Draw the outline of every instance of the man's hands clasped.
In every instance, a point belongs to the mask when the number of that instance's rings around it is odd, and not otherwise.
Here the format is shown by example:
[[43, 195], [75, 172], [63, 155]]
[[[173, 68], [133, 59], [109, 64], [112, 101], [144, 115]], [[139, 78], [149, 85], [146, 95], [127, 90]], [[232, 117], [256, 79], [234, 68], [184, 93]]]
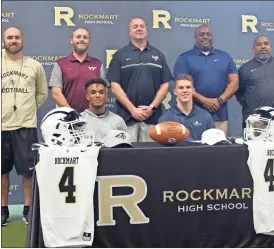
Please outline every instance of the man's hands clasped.
[[135, 107], [131, 112], [132, 117], [138, 121], [143, 121], [149, 118], [153, 113], [153, 111], [151, 107], [150, 106], [146, 106], [140, 105], [142, 106]]

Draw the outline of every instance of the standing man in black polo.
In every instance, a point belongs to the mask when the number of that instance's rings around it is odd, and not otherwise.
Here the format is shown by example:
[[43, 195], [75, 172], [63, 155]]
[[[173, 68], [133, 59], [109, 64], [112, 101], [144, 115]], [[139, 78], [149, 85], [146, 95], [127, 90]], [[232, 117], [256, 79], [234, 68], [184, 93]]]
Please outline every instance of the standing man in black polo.
[[132, 142], [145, 142], [152, 141], [148, 135], [149, 129], [157, 123], [161, 113], [161, 103], [164, 99], [168, 91], [169, 82], [173, 79], [163, 53], [148, 43], [148, 31], [143, 17], [133, 17], [129, 23], [129, 34], [131, 42], [126, 46], [119, 50], [115, 53], [109, 67], [107, 75], [107, 79], [111, 81], [112, 91], [117, 100], [117, 112], [126, 122]]
[[239, 89], [236, 94], [236, 98], [242, 107], [243, 124], [243, 128], [245, 128], [245, 121], [249, 115], [253, 113], [255, 109], [264, 106], [269, 106], [274, 108], [274, 60], [272, 56], [272, 46], [270, 41], [268, 37], [264, 35], [259, 35], [255, 40], [253, 44], [253, 50], [255, 57], [251, 60], [243, 65], [239, 69]]

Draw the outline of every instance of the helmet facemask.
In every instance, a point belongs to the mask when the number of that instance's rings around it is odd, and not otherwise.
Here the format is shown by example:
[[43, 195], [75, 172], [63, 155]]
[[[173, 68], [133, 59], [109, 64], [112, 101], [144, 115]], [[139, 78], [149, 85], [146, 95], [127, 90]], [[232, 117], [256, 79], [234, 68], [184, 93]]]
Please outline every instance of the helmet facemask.
[[254, 114], [250, 116], [249, 116], [247, 120], [246, 121], [246, 127], [244, 130], [244, 139], [247, 140], [253, 140], [268, 141], [272, 141], [273, 139], [273, 125], [270, 119], [264, 118], [259, 114]]
[[52, 112], [46, 117], [41, 126], [42, 132], [44, 138], [46, 143], [49, 143], [53, 145], [65, 146], [82, 145], [88, 145], [94, 143], [94, 131], [84, 131], [87, 122], [74, 110], [71, 108], [57, 108], [58, 110]]

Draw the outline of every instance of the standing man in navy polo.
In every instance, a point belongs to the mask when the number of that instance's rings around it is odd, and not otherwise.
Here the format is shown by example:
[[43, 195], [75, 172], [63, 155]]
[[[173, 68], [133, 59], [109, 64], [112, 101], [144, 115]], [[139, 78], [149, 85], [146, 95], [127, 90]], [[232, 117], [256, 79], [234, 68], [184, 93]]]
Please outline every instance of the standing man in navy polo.
[[243, 125], [243, 129], [246, 126], [245, 121], [249, 115], [253, 113], [257, 108], [265, 106], [269, 106], [274, 108], [274, 60], [272, 56], [272, 46], [269, 38], [264, 35], [259, 35], [254, 41], [253, 46], [254, 58], [243, 65], [239, 69], [239, 79], [240, 79], [238, 92], [237, 90], [236, 94], [236, 98], [242, 107]]
[[69, 107], [73, 108], [79, 112], [83, 112], [89, 105], [88, 101], [85, 96], [85, 84], [87, 80], [92, 78], [99, 77], [105, 78], [104, 67], [101, 61], [88, 55], [87, 51], [89, 47], [90, 41], [90, 37], [89, 33], [86, 29], [82, 28], [78, 28], [73, 31], [70, 41], [73, 51], [70, 55], [57, 60], [52, 72], [49, 84], [52, 92], [52, 96], [58, 107]]
[[162, 52], [148, 43], [148, 31], [143, 17], [133, 17], [129, 23], [129, 34], [131, 42], [126, 46], [117, 51], [114, 55], [109, 67], [107, 75], [107, 79], [111, 81], [112, 91], [117, 100], [117, 113], [123, 118], [127, 125], [127, 130], [130, 135], [132, 142], [145, 142], [152, 141], [148, 134], [150, 128], [157, 124], [161, 113], [161, 103], [166, 96], [168, 89], [169, 83], [172, 79], [172, 75]]
[[194, 100], [196, 104], [210, 112], [215, 122], [216, 127], [224, 131], [227, 136], [228, 124], [228, 107], [227, 102], [234, 94], [237, 91], [239, 82], [236, 64], [228, 53], [217, 49], [213, 47], [213, 35], [208, 26], [202, 25], [196, 29], [194, 38], [195, 38], [196, 43], [193, 49], [183, 53], [178, 58], [174, 67], [174, 79], [176, 79], [179, 75], [184, 73], [192, 76], [194, 81], [194, 86], [196, 90], [194, 94]]
[[189, 75], [183, 74], [178, 76], [175, 82], [175, 86], [174, 93], [177, 98], [177, 103], [169, 109], [165, 111], [161, 117], [160, 116], [159, 122], [170, 121], [174, 121], [182, 124], [190, 130], [190, 134], [186, 141], [194, 141], [201, 140], [201, 137], [204, 131], [209, 130], [207, 129], [215, 128], [215, 125], [212, 116], [205, 110], [199, 107], [193, 103], [193, 96], [195, 92], [193, 85], [193, 78]]

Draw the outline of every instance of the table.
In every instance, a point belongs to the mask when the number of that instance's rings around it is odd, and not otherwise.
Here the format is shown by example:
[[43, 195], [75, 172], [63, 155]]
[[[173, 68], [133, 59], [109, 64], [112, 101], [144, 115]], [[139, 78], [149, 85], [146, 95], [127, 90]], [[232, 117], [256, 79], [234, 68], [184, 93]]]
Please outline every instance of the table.
[[[154, 143], [145, 143], [143, 144], [134, 144], [134, 148], [125, 148], [115, 149], [105, 148], [100, 150], [99, 159], [98, 178], [94, 197], [95, 203], [95, 218], [96, 224], [93, 246], [98, 247], [274, 247], [274, 237], [255, 233], [253, 226], [252, 194], [253, 182], [247, 165], [248, 151], [245, 145], [230, 145], [212, 146], [200, 145], [192, 143], [169, 147], [158, 145]], [[33, 200], [31, 208], [26, 244], [27, 247], [44, 247], [40, 223], [38, 186], [35, 179], [33, 186]], [[112, 184], [113, 195], [126, 195], [126, 198], [120, 198], [116, 207], [111, 208], [113, 201], [109, 190]], [[133, 191], [135, 187], [134, 195], [129, 196]]]

